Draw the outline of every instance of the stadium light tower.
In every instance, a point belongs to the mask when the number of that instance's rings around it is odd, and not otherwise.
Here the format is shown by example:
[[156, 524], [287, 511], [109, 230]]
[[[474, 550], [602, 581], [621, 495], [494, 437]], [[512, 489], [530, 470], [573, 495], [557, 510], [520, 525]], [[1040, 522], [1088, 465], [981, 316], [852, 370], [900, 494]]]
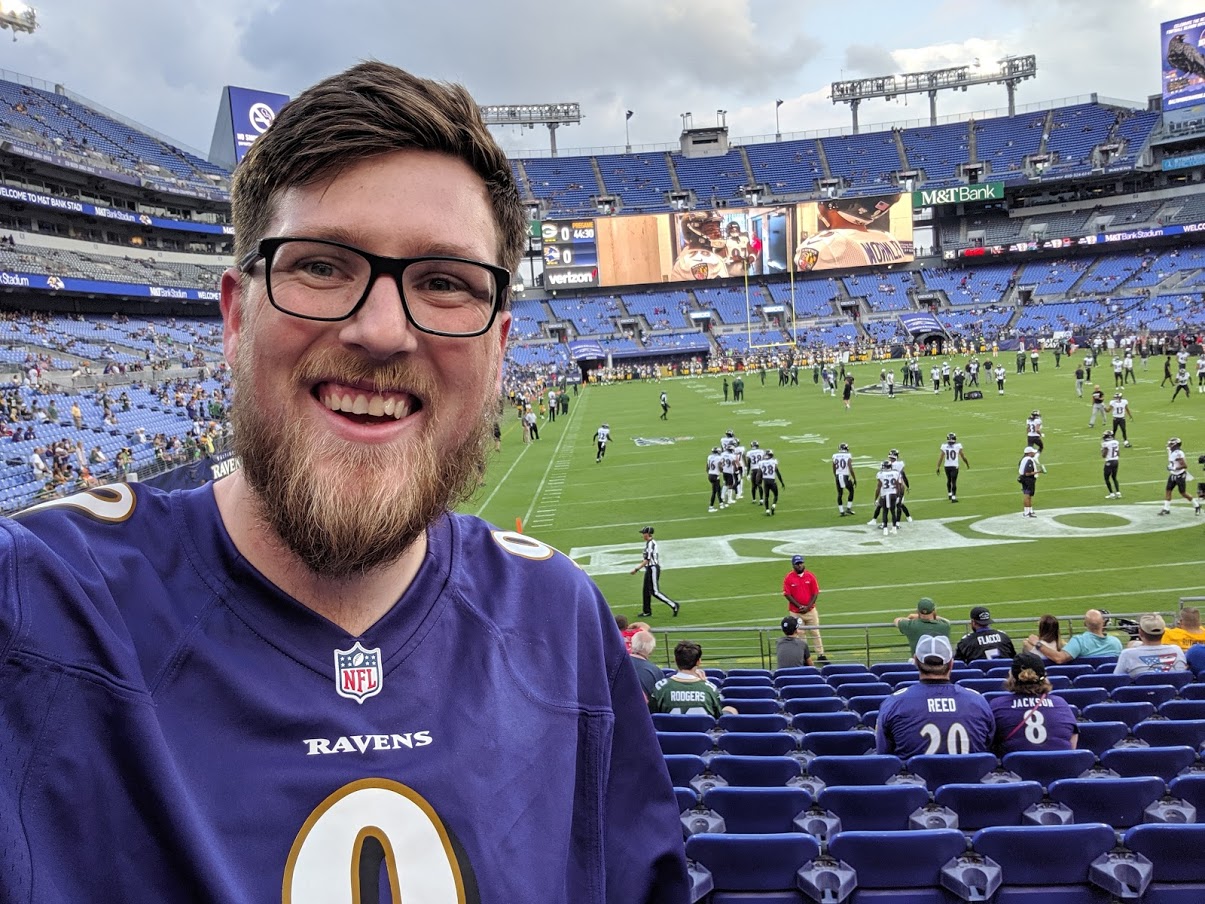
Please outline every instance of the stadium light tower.
[[487, 125], [519, 125], [534, 129], [536, 125], [545, 125], [549, 128], [551, 156], [557, 157], [556, 129], [562, 125], [580, 123], [582, 119], [579, 103], [575, 102], [560, 103], [482, 106], [480, 110]]
[[32, 34], [38, 27], [36, 11], [29, 5], [19, 0], [0, 0], [0, 28], [7, 28], [13, 31], [13, 40], [16, 41], [18, 32]]
[[852, 130], [855, 135], [859, 130], [858, 111], [860, 103], [864, 100], [880, 97], [889, 101], [902, 94], [927, 94], [930, 102], [930, 125], [937, 125], [936, 97], [939, 90], [966, 90], [971, 86], [991, 84], [1004, 84], [1007, 90], [1009, 115], [1015, 115], [1015, 88], [1020, 81], [1036, 76], [1036, 55], [1031, 54], [1020, 56], [1008, 56], [998, 62], [1000, 69], [993, 71], [980, 71], [977, 63], [920, 72], [832, 82], [830, 96], [833, 103], [843, 102], [850, 104], [852, 117]]

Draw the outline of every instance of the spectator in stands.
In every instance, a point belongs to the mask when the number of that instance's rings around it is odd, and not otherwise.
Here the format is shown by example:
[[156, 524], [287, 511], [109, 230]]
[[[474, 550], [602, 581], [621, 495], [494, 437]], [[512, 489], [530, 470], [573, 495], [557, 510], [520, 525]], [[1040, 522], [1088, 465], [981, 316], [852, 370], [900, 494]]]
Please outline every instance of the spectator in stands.
[[990, 704], [995, 724], [992, 751], [1001, 757], [1015, 751], [1058, 750], [1075, 749], [1078, 739], [1078, 729], [1075, 711], [1062, 697], [1050, 695], [1051, 684], [1046, 675], [1046, 667], [1041, 658], [1033, 653], [1021, 653], [1013, 661], [1003, 687], [1009, 694], [992, 699]]
[[648, 629], [635, 632], [631, 639], [630, 658], [635, 669], [646, 700], [651, 701], [656, 684], [665, 678], [662, 669], [650, 662], [649, 658], [655, 650], [656, 638]]
[[73, 401], [70, 411], [76, 430], [83, 430], [83, 419], [82, 412], [79, 406], [78, 402]]
[[1191, 646], [1185, 654], [1187, 666], [1199, 680], [1205, 672], [1205, 643], [1196, 643]]
[[876, 724], [876, 751], [880, 754], [893, 754], [903, 759], [926, 753], [967, 753], [988, 751], [994, 730], [994, 721], [991, 708], [983, 696], [972, 690], [958, 686], [949, 680], [955, 655], [946, 637], [925, 635], [918, 641], [913, 658], [919, 673], [919, 682], [887, 698], [882, 704]]
[[89, 454], [89, 462], [93, 464], [98, 464], [108, 461], [108, 458], [99, 445], [94, 447]]
[[682, 640], [675, 646], [674, 654], [677, 672], [668, 678], [663, 678], [657, 683], [650, 702], [650, 711], [664, 713], [707, 713], [718, 719], [725, 711], [736, 713], [735, 708], [723, 706], [719, 692], [709, 681], [700, 666], [702, 647], [694, 641]]
[[799, 619], [793, 616], [785, 616], [781, 622], [781, 629], [784, 636], [778, 638], [776, 642], [776, 660], [778, 668], [798, 667], [812, 665], [810, 650], [807, 643], [798, 633], [800, 623]]
[[33, 471], [34, 477], [40, 479], [47, 478], [50, 474], [50, 469], [41, 455], [46, 451], [43, 447], [36, 447], [28, 457], [28, 462]]
[[1120, 652], [1113, 674], [1126, 674], [1132, 677], [1142, 674], [1184, 671], [1187, 667], [1184, 651], [1177, 644], [1164, 642], [1166, 627], [1163, 617], [1156, 613], [1146, 613], [1138, 619], [1138, 640], [1136, 644], [1125, 648]]
[[936, 604], [931, 598], [923, 597], [917, 603], [915, 612], [894, 619], [893, 625], [909, 640], [911, 652], [915, 653], [916, 646], [921, 637], [931, 635], [949, 638], [951, 627], [948, 620], [936, 614]]
[[[1032, 652], [1047, 659], [1051, 658], [1048, 654], [1060, 651], [1063, 646], [1061, 639], [1061, 626], [1059, 621], [1054, 615], [1044, 614], [1039, 619], [1036, 635], [1031, 635], [1022, 642], [1022, 652]], [[1035, 642], [1030, 640], [1036, 636]], [[1037, 644], [1041, 644], [1040, 650]]]
[[1202, 631], [1199, 608], [1191, 606], [1185, 606], [1180, 610], [1176, 626], [1166, 630], [1162, 640], [1166, 644], [1175, 644], [1186, 652], [1194, 644], [1205, 643], [1205, 630]]
[[971, 631], [962, 637], [958, 643], [956, 655], [959, 660], [967, 664], [976, 660], [1001, 658], [1010, 660], [1016, 656], [1013, 643], [1008, 634], [1003, 631], [991, 627], [992, 623], [990, 612], [985, 606], [976, 606], [970, 610], [969, 616]]

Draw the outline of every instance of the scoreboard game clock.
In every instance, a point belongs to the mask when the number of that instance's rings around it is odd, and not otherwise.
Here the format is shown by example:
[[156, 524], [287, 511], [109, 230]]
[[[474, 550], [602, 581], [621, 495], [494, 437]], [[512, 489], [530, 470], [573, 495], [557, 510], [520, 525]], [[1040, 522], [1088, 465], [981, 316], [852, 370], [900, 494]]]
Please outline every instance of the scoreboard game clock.
[[543, 245], [544, 285], [548, 288], [567, 288], [599, 285], [598, 258], [595, 224], [593, 219], [543, 221], [541, 228], [541, 236]]

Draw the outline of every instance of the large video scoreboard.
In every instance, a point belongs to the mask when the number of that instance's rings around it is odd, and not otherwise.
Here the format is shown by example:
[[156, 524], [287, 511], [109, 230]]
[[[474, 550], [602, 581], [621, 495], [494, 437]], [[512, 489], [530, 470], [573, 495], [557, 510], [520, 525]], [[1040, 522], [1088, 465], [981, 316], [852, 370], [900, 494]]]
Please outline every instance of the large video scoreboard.
[[599, 286], [598, 253], [594, 219], [544, 221], [541, 230], [544, 267], [544, 284], [547, 289]]

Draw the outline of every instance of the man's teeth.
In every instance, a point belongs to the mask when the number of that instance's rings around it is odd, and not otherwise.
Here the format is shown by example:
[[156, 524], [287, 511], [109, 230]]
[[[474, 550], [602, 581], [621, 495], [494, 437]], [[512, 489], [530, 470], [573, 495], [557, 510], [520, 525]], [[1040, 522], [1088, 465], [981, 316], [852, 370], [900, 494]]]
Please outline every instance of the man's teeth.
[[367, 395], [331, 392], [323, 395], [323, 402], [330, 410], [362, 415], [400, 419], [408, 415], [410, 411], [410, 405], [406, 399], [392, 397], [383, 397], [378, 394]]

